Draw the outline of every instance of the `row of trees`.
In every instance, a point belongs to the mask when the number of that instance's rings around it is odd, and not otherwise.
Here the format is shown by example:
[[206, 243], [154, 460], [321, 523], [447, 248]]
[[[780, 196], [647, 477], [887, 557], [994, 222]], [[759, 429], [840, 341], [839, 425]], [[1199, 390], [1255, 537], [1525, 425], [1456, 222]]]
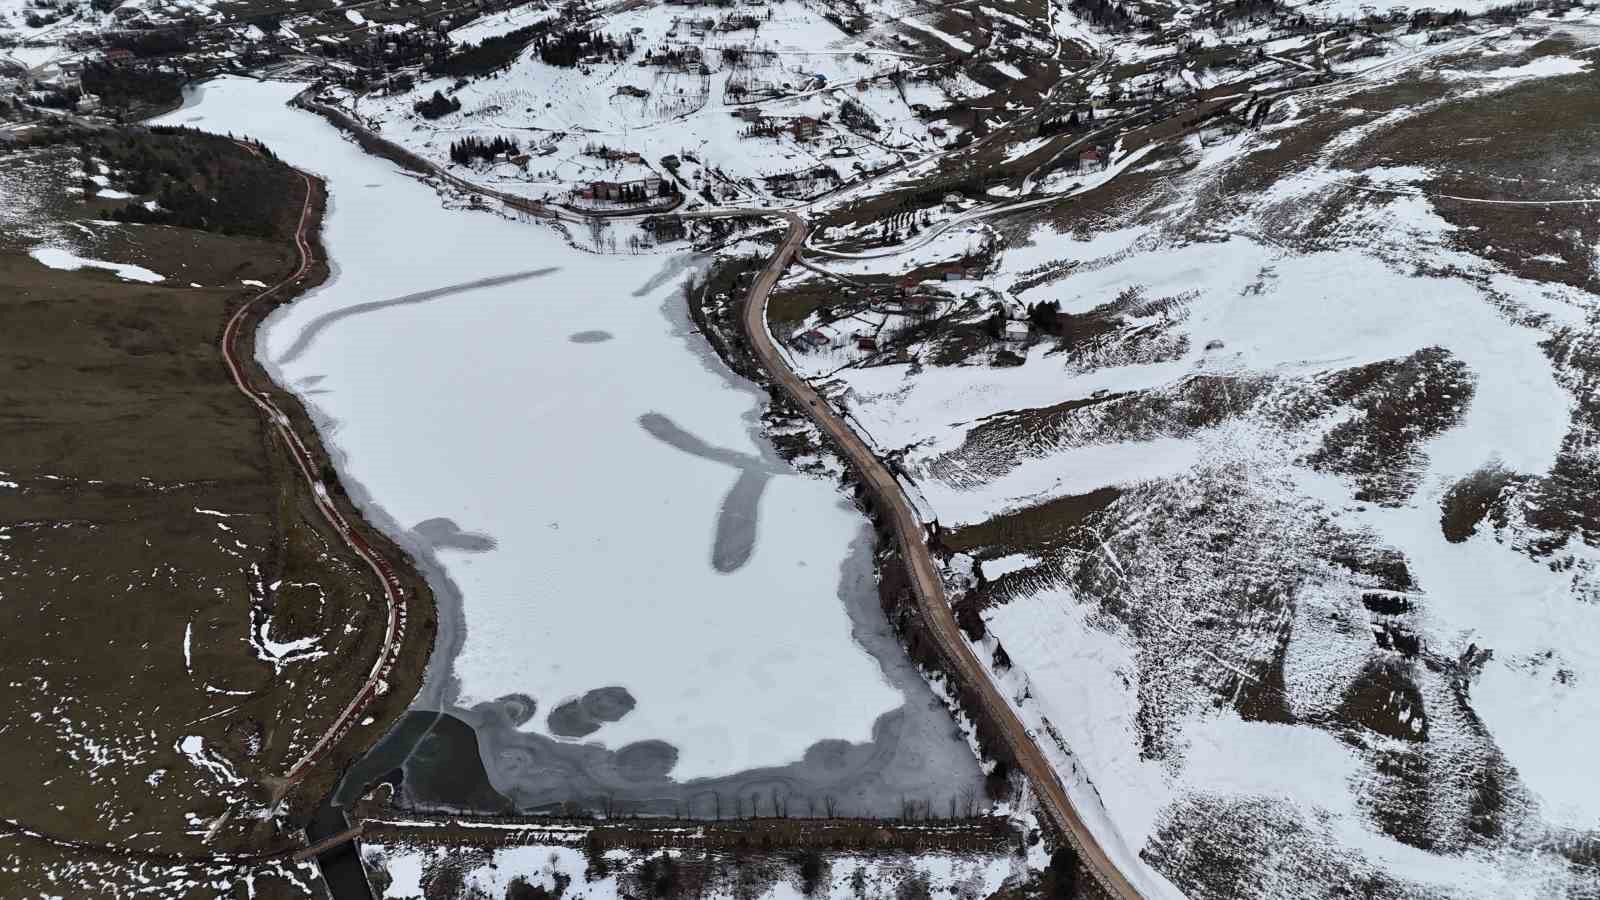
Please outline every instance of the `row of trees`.
[[1155, 26], [1152, 17], [1140, 15], [1137, 10], [1130, 11], [1128, 7], [1113, 0], [1072, 0], [1070, 7], [1077, 15], [1089, 21], [1092, 25], [1115, 32], [1127, 31], [1136, 28], [1150, 29]]
[[852, 98], [846, 98], [839, 107], [839, 121], [852, 131], [875, 133], [880, 130], [880, 126], [864, 106]]
[[556, 67], [575, 67], [583, 57], [599, 55], [614, 61], [627, 58], [634, 52], [635, 44], [631, 34], [619, 41], [599, 31], [568, 30], [554, 35], [541, 35], [536, 41], [537, 51], [542, 62]]
[[481, 42], [464, 44], [453, 54], [442, 49], [426, 70], [430, 75], [462, 78], [483, 76], [509, 67], [522, 51], [539, 36], [547, 32], [550, 26], [548, 22], [543, 21], [502, 34], [484, 38]]
[[1038, 127], [1038, 137], [1046, 137], [1076, 130], [1083, 126], [1093, 122], [1095, 117], [1092, 105], [1086, 113], [1080, 114], [1079, 110], [1074, 109], [1065, 117], [1053, 117], [1042, 120]]
[[107, 42], [108, 47], [127, 50], [137, 57], [144, 58], [161, 57], [186, 53], [192, 49], [193, 26], [186, 24], [182, 26], [139, 31], [114, 32]]
[[153, 66], [143, 65], [122, 66], [101, 62], [85, 64], [81, 73], [82, 91], [99, 97], [104, 106], [124, 108], [139, 104], [158, 106], [174, 103], [180, 99], [185, 76], [175, 72], [164, 72]]
[[[727, 819], [792, 818], [829, 818], [852, 817], [848, 811], [842, 810], [839, 799], [830, 793], [818, 798], [808, 795], [791, 794], [774, 789], [766, 792], [754, 791], [747, 793], [710, 791], [686, 803], [679, 801], [675, 803], [675, 814], [680, 818], [702, 818], [720, 821]], [[983, 814], [983, 804], [977, 792], [969, 787], [943, 797], [943, 802], [927, 797], [900, 796], [898, 818], [903, 821], [925, 821], [974, 819]], [[600, 798], [600, 812], [608, 821], [639, 816], [646, 806], [606, 795]], [[583, 805], [574, 802], [563, 805], [561, 815], [582, 816]]]
[[186, 129], [166, 127], [117, 135], [108, 132], [85, 141], [82, 151], [85, 160], [93, 156], [106, 160], [119, 174], [119, 180], [131, 193], [156, 196], [154, 209], [136, 200], [112, 212], [111, 217], [120, 221], [170, 225], [232, 235], [279, 239], [292, 232], [298, 210], [298, 179], [264, 147], [255, 156], [227, 138]]
[[519, 142], [513, 137], [497, 136], [487, 141], [474, 136], [469, 136], [457, 141], [452, 142], [450, 146], [450, 158], [455, 164], [466, 165], [475, 160], [490, 160], [501, 154], [517, 154], [521, 148]]
[[618, 39], [597, 31], [578, 29], [552, 31], [551, 21], [541, 21], [506, 33], [484, 38], [481, 42], [464, 44], [452, 53], [441, 47], [436, 48], [434, 59], [425, 67], [429, 75], [462, 78], [483, 76], [507, 69], [531, 43], [535, 45], [541, 62], [558, 67], [574, 67], [585, 56], [602, 55], [614, 60], [625, 58], [634, 52], [635, 44], [631, 35]]

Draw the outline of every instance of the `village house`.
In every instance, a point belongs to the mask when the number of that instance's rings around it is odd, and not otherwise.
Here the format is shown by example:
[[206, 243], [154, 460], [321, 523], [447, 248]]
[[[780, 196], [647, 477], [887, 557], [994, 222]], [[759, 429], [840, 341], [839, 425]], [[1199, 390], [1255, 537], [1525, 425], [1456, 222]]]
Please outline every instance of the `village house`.
[[657, 242], [662, 242], [682, 240], [687, 237], [687, 224], [683, 217], [678, 215], [649, 216], [640, 222], [641, 228], [652, 233]]
[[593, 181], [578, 190], [577, 194], [579, 199], [616, 202], [647, 202], [660, 197], [663, 181], [659, 176], [653, 175], [626, 181]]
[[635, 151], [624, 150], [606, 147], [601, 149], [597, 155], [609, 162], [617, 162], [631, 164], [637, 164], [642, 163], [642, 155]]
[[816, 137], [820, 129], [820, 120], [807, 116], [800, 116], [790, 121], [790, 125], [794, 139], [798, 141], [808, 141]]
[[827, 349], [832, 343], [830, 337], [817, 330], [813, 329], [802, 333], [793, 338], [793, 344], [802, 349], [809, 350]]
[[1007, 320], [1002, 327], [1002, 340], [1011, 343], [1020, 343], [1025, 342], [1029, 339], [1030, 329], [1028, 323], [1022, 320]]

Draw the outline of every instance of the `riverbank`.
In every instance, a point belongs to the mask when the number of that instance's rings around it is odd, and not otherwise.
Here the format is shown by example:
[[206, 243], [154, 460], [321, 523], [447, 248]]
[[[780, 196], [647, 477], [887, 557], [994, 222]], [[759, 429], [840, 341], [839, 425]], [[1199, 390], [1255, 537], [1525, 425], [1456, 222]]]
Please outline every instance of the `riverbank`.
[[[21, 339], [0, 349], [0, 365], [15, 374], [2, 389], [10, 418], [0, 496], [5, 535], [0, 576], [24, 603], [10, 608], [0, 642], [19, 682], [7, 696], [3, 828], [11, 836], [0, 851], [0, 896], [33, 896], [69, 883], [96, 897], [214, 878], [230, 884], [251, 877], [263, 892], [304, 892], [306, 872], [277, 858], [295, 849], [295, 838], [273, 820], [283, 781], [358, 691], [384, 635], [384, 604], [364, 563], [324, 521], [319, 505], [332, 502], [353, 522], [353, 511], [332, 488], [323, 499], [278, 438], [277, 424], [231, 382], [225, 343], [236, 349], [269, 305], [314, 288], [325, 276], [316, 251], [302, 256], [296, 236], [314, 235], [325, 197], [290, 167], [226, 137], [186, 131], [59, 127], [33, 129], [26, 146], [0, 152], [0, 315]], [[166, 222], [144, 202], [163, 193], [171, 170], [216, 199], [202, 221]], [[332, 784], [354, 744], [345, 756], [321, 755], [281, 812], [291, 825]], [[303, 417], [292, 397], [277, 393], [245, 354], [244, 377], [275, 406]], [[421, 672], [394, 671], [390, 690], [412, 690]], [[368, 709], [370, 735], [382, 731], [384, 710]], [[400, 559], [375, 536], [371, 541], [398, 568]], [[127, 207], [156, 221], [125, 221]]]
[[[351, 655], [350, 660], [376, 657], [383, 671], [381, 691], [362, 684], [349, 692], [356, 698], [348, 708], [349, 721], [336, 722], [325, 749], [314, 745], [283, 774], [288, 783], [271, 780], [275, 795], [291, 801], [291, 808], [305, 816], [328, 795], [351, 763], [365, 754], [377, 739], [401, 717], [420, 688], [437, 629], [434, 595], [412, 556], [366, 520], [344, 488], [330, 454], [301, 399], [273, 378], [254, 353], [261, 324], [282, 308], [326, 283], [333, 269], [320, 237], [329, 197], [323, 180], [303, 173], [307, 192], [305, 213], [297, 238], [302, 254], [301, 273], [246, 304], [222, 335], [223, 352], [239, 365], [250, 390], [265, 397], [273, 408], [287, 416], [295, 439], [292, 446], [281, 439], [275, 441], [282, 464], [274, 468], [277, 478], [297, 481], [305, 475], [294, 454], [305, 452], [317, 482], [326, 491], [313, 491], [300, 497], [301, 514], [311, 521], [323, 521], [317, 506], [325, 500], [335, 506], [340, 527], [324, 527], [324, 537], [332, 544], [342, 544], [381, 558], [382, 580], [394, 576], [399, 586], [397, 618], [403, 624], [389, 647], [382, 618], [368, 613], [377, 644]], [[385, 586], [379, 582], [371, 595], [379, 607]], [[365, 673], [372, 665], [350, 666], [351, 675]]]

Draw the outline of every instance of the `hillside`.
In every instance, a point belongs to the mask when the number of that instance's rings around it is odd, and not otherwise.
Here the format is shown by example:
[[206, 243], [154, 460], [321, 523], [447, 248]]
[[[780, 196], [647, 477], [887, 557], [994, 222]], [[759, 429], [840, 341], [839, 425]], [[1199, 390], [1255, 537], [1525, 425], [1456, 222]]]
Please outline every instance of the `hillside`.
[[[1544, 19], [1536, 28], [1475, 30], [1399, 65], [1384, 65], [1136, 149], [1113, 178], [1090, 174], [1073, 202], [980, 216], [878, 249], [816, 255], [785, 282], [796, 301], [774, 331], [821, 335], [791, 355], [902, 471], [923, 504], [971, 637], [1055, 758], [1077, 801], [1104, 814], [1099, 829], [1145, 872], [1151, 897], [1335, 896], [1357, 884], [1367, 897], [1591, 896], [1596, 796], [1582, 759], [1596, 712], [1595, 521], [1592, 392], [1600, 173], [1584, 150], [1595, 138], [1594, 28]], [[892, 299], [907, 270], [921, 303]]]

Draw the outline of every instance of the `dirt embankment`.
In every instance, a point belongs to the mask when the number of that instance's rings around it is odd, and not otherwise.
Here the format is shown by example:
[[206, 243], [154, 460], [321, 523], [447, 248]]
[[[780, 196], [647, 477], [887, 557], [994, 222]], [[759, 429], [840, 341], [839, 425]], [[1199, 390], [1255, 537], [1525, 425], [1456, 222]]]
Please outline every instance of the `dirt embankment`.
[[913, 822], [849, 818], [759, 818], [710, 821], [699, 819], [598, 821], [590, 819], [544, 819], [447, 816], [443, 818], [407, 815], [400, 819], [371, 818], [362, 820], [363, 839], [369, 842], [489, 847], [532, 844], [572, 845], [593, 849], [659, 850], [666, 848], [724, 851], [817, 849], [834, 851], [981, 852], [1006, 852], [1016, 847], [1021, 839], [1009, 818], [993, 817]]
[[[274, 303], [257, 303], [239, 326], [237, 358], [246, 364], [252, 385], [271, 394], [274, 404], [291, 417], [293, 429], [313, 458], [319, 477], [346, 520], [371, 548], [388, 561], [402, 580], [409, 625], [394, 668], [389, 672], [387, 691], [373, 700], [364, 713], [374, 721], [354, 731], [311, 768], [310, 774], [292, 790], [296, 808], [306, 812], [332, 790], [346, 767], [369, 749], [406, 710], [419, 689], [438, 628], [432, 590], [408, 553], [364, 519], [347, 494], [311, 417], [296, 395], [273, 382], [254, 354], [259, 325], [276, 309], [325, 282], [329, 274], [329, 257], [320, 241], [322, 217], [326, 210], [327, 192], [321, 179], [312, 178], [312, 219], [305, 232], [311, 248], [311, 266], [304, 278], [274, 297]], [[343, 696], [333, 694], [329, 701], [341, 703], [354, 693], [371, 662], [371, 653], [356, 664], [347, 659], [350, 688]], [[272, 442], [284, 464], [275, 471], [280, 479], [297, 479], [298, 471], [287, 459], [289, 449], [276, 440]], [[371, 586], [373, 604], [381, 604], [376, 584]], [[321, 522], [331, 541], [337, 543], [339, 538]], [[376, 628], [378, 609], [370, 610]], [[314, 509], [305, 514], [317, 521]], [[342, 553], [353, 556], [347, 546]]]

